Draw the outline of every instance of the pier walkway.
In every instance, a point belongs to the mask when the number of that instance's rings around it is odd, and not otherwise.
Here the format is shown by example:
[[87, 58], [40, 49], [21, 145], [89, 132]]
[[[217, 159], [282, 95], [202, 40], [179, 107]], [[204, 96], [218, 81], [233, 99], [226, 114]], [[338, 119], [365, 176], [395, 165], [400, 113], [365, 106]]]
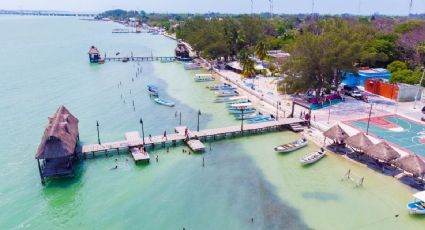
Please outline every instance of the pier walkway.
[[282, 120], [255, 124], [244, 124], [242, 129], [240, 125], [220, 128], [207, 129], [198, 131], [187, 130], [187, 137], [185, 134], [187, 128], [184, 126], [176, 127], [175, 130], [176, 133], [167, 135], [166, 137], [160, 136], [145, 137], [143, 144], [143, 140], [140, 136], [139, 132], [129, 132], [125, 134], [125, 140], [99, 144], [90, 144], [82, 146], [82, 153], [85, 157], [90, 155], [95, 156], [95, 153], [99, 153], [103, 152], [107, 155], [109, 151], [116, 151], [119, 153], [120, 149], [129, 149], [131, 152], [135, 161], [149, 160], [149, 154], [138, 151], [138, 149], [142, 146], [153, 148], [157, 145], [165, 146], [170, 143], [174, 146], [176, 146], [178, 142], [184, 142], [195, 152], [205, 151], [205, 145], [200, 141], [208, 141], [209, 139], [224, 138], [228, 136], [232, 137], [237, 135], [252, 134], [257, 134], [285, 129], [290, 129], [290, 125], [304, 123], [304, 121], [298, 118], [287, 118]]
[[115, 61], [126, 62], [130, 61], [135, 62], [142, 62], [157, 61], [168, 62], [172, 62], [176, 60], [176, 58], [172, 56], [144, 56], [146, 57], [140, 56], [136, 56], [132, 57], [106, 57], [105, 56], [104, 61]]

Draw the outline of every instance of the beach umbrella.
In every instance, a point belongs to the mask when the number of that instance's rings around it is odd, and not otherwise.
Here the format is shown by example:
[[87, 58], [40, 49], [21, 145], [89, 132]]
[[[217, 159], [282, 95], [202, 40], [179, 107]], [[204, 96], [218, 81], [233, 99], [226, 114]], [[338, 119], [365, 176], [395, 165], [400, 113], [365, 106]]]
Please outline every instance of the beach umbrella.
[[344, 140], [350, 136], [341, 128], [339, 124], [337, 124], [329, 129], [323, 133], [324, 136], [333, 140]]
[[359, 133], [355, 135], [347, 138], [345, 141], [346, 144], [351, 147], [359, 150], [363, 151], [367, 148], [373, 145], [373, 142], [363, 133]]
[[369, 147], [364, 150], [365, 154], [377, 160], [383, 161], [385, 162], [389, 162], [396, 159], [400, 157], [400, 154], [393, 148], [385, 142], [380, 142], [380, 143], [373, 145]]
[[396, 160], [394, 162], [396, 166], [402, 169], [407, 172], [411, 173], [415, 176], [423, 176], [425, 173], [425, 163], [424, 159], [415, 154], [412, 154], [405, 157], [400, 158]]

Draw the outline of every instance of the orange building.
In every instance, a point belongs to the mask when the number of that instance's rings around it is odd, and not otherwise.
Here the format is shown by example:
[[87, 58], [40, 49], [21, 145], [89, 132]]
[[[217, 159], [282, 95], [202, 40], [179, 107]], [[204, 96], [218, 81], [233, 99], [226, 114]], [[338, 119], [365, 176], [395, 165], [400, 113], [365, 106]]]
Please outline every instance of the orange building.
[[399, 86], [396, 84], [388, 83], [383, 81], [379, 79], [367, 79], [365, 83], [365, 90], [371, 93], [379, 95], [393, 100], [397, 100], [398, 98]]

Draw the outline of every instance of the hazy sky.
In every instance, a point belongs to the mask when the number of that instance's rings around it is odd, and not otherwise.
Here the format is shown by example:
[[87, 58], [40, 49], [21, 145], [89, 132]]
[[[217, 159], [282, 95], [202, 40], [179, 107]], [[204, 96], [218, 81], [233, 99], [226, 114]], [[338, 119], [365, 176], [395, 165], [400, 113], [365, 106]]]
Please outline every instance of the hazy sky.
[[[213, 12], [236, 13], [249, 13], [251, 10], [251, 0], [0, 0], [0, 9], [32, 9], [39, 10], [43, 9], [52, 10], [80, 11], [89, 12], [97, 12], [116, 8], [144, 10], [148, 12], [192, 12], [196, 13]], [[410, 0], [315, 0], [315, 12], [329, 14], [352, 13], [370, 14], [374, 13], [403, 15], [408, 14]], [[311, 13], [312, 9], [312, 0], [274, 0], [274, 13]], [[263, 12], [268, 11], [269, 7], [268, 0], [254, 0], [254, 12]], [[413, 0], [413, 8], [412, 13], [425, 13], [425, 0]]]

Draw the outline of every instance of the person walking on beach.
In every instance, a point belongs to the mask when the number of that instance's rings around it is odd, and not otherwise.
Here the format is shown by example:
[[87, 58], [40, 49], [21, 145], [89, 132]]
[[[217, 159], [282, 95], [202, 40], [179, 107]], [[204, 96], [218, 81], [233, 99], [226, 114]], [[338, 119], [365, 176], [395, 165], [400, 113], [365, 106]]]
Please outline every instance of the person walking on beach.
[[164, 132], [163, 139], [167, 140], [167, 135], [165, 130]]
[[152, 137], [150, 133], [149, 135], [149, 139], [152, 143]]

